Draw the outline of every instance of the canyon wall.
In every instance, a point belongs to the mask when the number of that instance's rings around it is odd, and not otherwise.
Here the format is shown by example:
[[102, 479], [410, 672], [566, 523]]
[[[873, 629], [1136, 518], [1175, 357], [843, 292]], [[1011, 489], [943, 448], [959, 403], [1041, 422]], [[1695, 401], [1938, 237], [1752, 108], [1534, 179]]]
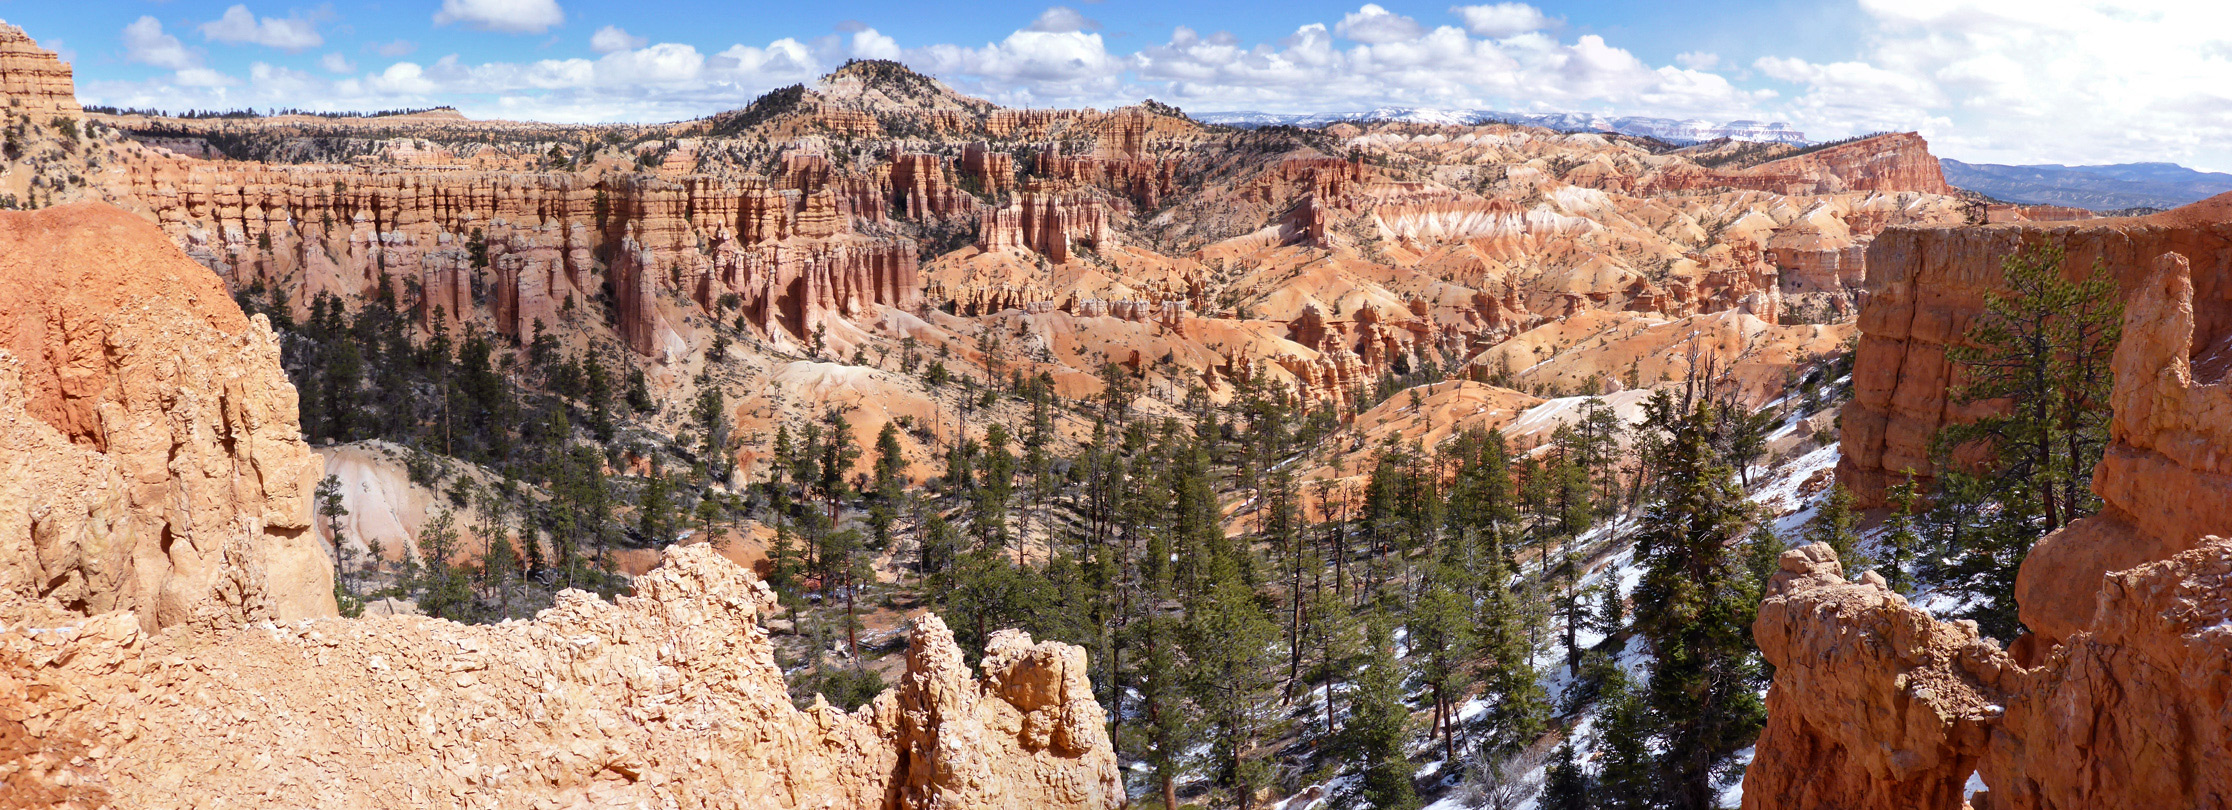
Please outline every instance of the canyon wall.
[[0, 770], [9, 774], [7, 804], [141, 807], [228, 804], [353, 808], [625, 806], [704, 808], [1118, 808], [1125, 801], [1102, 712], [1091, 696], [1082, 649], [1009, 631], [992, 636], [978, 676], [967, 669], [948, 629], [933, 615], [916, 620], [899, 685], [850, 714], [820, 702], [802, 711], [791, 704], [761, 615], [776, 605], [773, 591], [706, 545], [670, 548], [660, 567], [634, 580], [635, 595], [608, 602], [571, 590], [531, 622], [471, 626], [413, 616], [244, 626], [211, 638], [145, 634], [128, 613], [105, 613], [41, 633], [10, 624], [0, 631]]
[[280, 367], [280, 346], [267, 321], [245, 318], [216, 277], [186, 257], [149, 223], [111, 206], [78, 204], [0, 216], [0, 376], [0, 593], [53, 599], [81, 613], [132, 610], [146, 628], [334, 615], [330, 561], [311, 526], [311, 495], [323, 466], [300, 438], [296, 393]]
[[1942, 356], [2000, 277], [1997, 258], [2039, 239], [2065, 246], [2079, 272], [2098, 259], [2119, 279], [2127, 301], [2115, 356], [2111, 443], [2093, 476], [2103, 509], [2040, 540], [2021, 564], [2015, 595], [2027, 634], [2003, 651], [1964, 622], [1940, 623], [1881, 586], [1880, 579], [1848, 584], [1827, 551], [1817, 545], [1788, 553], [1753, 629], [1763, 654], [1778, 669], [1769, 696], [1770, 719], [1746, 778], [1745, 807], [1960, 807], [1968, 772], [1975, 771], [1987, 789], [1969, 798], [1977, 810], [2219, 806], [2232, 787], [2220, 763], [2232, 754], [2232, 723], [2232, 540], [2232, 469], [2221, 459], [2232, 444], [2232, 387], [2222, 380], [2232, 361], [2232, 270], [2224, 265], [2232, 207], [2222, 198], [2148, 218], [2055, 228], [2003, 227], [1894, 232], [1896, 250], [1870, 256], [1870, 298], [1857, 381], [1861, 396], [1844, 411], [1847, 461], [1838, 473], [1882, 485], [1883, 459], [1959, 414], [1945, 405], [1944, 387], [1959, 380]]
[[530, 338], [536, 320], [552, 326], [610, 287], [620, 333], [639, 354], [664, 357], [689, 348], [673, 324], [692, 308], [709, 315], [730, 294], [755, 326], [804, 338], [827, 316], [860, 316], [871, 304], [911, 309], [919, 299], [914, 241], [857, 234], [830, 186], [804, 191], [762, 178], [614, 176], [602, 180], [574, 173], [360, 170], [335, 167], [210, 164], [164, 157], [129, 173], [118, 198], [147, 209], [175, 241], [238, 288], [260, 281], [288, 290], [299, 305], [324, 292], [359, 301], [385, 286], [399, 295], [415, 285], [420, 319], [457, 324], [485, 310], [504, 334]]
[[[2140, 218], [2061, 223], [2022, 223], [1960, 228], [1890, 228], [1870, 244], [1854, 374], [1854, 400], [1842, 411], [1843, 453], [1838, 474], [1863, 505], [1881, 505], [1886, 484], [1909, 469], [1926, 482], [1931, 476], [1927, 445], [1942, 424], [1977, 415], [1949, 402], [1947, 391], [1959, 383], [1958, 372], [1944, 359], [1947, 347], [1956, 343], [1983, 309], [1986, 295], [2002, 287], [2001, 261], [2033, 243], [2051, 243], [2066, 250], [2065, 276], [2079, 277], [2100, 262], [2114, 274], [2128, 298], [2162, 254], [2175, 252], [2192, 262], [2198, 301], [2217, 303], [2232, 295], [2232, 200], [2218, 198], [2181, 209]], [[2232, 330], [2232, 307], [2207, 306], [2196, 313], [2193, 357], [2199, 360]], [[2213, 378], [2224, 370], [2206, 362], [2203, 376]]]

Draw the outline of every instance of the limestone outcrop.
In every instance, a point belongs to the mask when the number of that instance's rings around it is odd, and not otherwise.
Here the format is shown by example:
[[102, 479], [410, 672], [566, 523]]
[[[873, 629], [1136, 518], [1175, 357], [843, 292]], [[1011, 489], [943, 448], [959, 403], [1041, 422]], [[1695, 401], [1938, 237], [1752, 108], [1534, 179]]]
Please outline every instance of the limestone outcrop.
[[132, 610], [146, 630], [189, 624], [223, 625], [262, 619], [289, 620], [334, 614], [330, 560], [311, 526], [311, 495], [323, 466], [301, 439], [295, 391], [280, 367], [278, 339], [263, 318], [245, 318], [216, 277], [189, 259], [147, 222], [108, 205], [76, 204], [0, 217], [0, 331], [0, 569], [0, 591], [19, 597], [52, 599], [79, 613]]
[[906, 678], [851, 714], [820, 703], [801, 711], [790, 704], [761, 615], [776, 603], [772, 590], [707, 545], [669, 548], [662, 566], [634, 580], [635, 593], [610, 603], [571, 590], [533, 621], [471, 627], [422, 617], [310, 620], [245, 626], [215, 637], [144, 633], [129, 613], [108, 613], [36, 631], [11, 624], [0, 630], [0, 758], [12, 792], [128, 807], [226, 803], [353, 808], [570, 806], [936, 808], [1116, 808], [1125, 802], [1106, 730], [1086, 682], [1082, 649], [1010, 633], [994, 637], [979, 680], [967, 671], [948, 631], [932, 616], [918, 621], [910, 636]]
[[0, 97], [9, 103], [9, 111], [35, 115], [56, 114], [78, 114], [82, 111], [74, 95], [74, 84], [71, 67], [60, 61], [55, 53], [41, 48], [19, 27], [0, 22]]

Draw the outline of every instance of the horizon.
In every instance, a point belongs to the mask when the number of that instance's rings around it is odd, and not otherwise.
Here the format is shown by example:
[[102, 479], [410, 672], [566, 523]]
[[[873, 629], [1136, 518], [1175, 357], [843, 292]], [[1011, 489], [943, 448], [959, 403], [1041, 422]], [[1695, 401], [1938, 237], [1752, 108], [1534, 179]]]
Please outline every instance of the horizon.
[[2232, 9], [2193, 8], [2167, 2], [2059, 3], [2043, 10], [2006, 0], [1705, 3], [1672, 10], [1638, 2], [1451, 5], [1400, 3], [1307, 3], [1275, 11], [1163, 3], [1003, 4], [961, 17], [877, 1], [832, 7], [756, 9], [749, 20], [726, 9], [680, 7], [648, 20], [640, 9], [600, 0], [416, 0], [396, 9], [375, 0], [308, 7], [187, 0], [155, 6], [98, 3], [65, 9], [0, 0], [2, 17], [72, 64], [84, 104], [169, 110], [290, 108], [326, 112], [453, 106], [469, 118], [574, 124], [679, 122], [741, 107], [769, 89], [809, 82], [850, 58], [891, 58], [967, 94], [1012, 108], [1112, 108], [1152, 98], [1197, 113], [1337, 114], [1391, 107], [1784, 123], [1818, 143], [1876, 131], [1918, 131], [1941, 154], [1967, 163], [2093, 165], [2165, 161], [2206, 171], [2232, 171], [2232, 94], [2232, 63], [2211, 55], [2232, 50]]

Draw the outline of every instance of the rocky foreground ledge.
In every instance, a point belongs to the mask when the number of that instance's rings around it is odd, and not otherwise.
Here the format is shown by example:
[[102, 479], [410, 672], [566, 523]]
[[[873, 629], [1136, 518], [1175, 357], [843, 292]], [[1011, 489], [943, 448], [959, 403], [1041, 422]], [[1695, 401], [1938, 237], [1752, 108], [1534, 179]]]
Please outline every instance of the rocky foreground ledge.
[[0, 774], [8, 788], [0, 806], [234, 806], [367, 808], [458, 807], [1105, 808], [1124, 800], [1102, 710], [1091, 697], [1083, 650], [1010, 631], [993, 636], [978, 679], [967, 668], [949, 630], [933, 615], [916, 621], [899, 685], [852, 714], [821, 704], [802, 711], [791, 705], [760, 615], [775, 603], [769, 587], [703, 545], [668, 550], [662, 567], [636, 580], [636, 595], [609, 603], [572, 591], [534, 621], [475, 627], [415, 616], [263, 622], [220, 633], [145, 633], [129, 611], [77, 618], [19, 600], [0, 608], [11, 624], [0, 632]]
[[1769, 722], [1744, 781], [1745, 810], [1832, 808], [1960, 809], [1972, 772], [1988, 787], [1968, 799], [1977, 810], [2045, 810], [2049, 808], [2219, 807], [2232, 792], [2232, 771], [2224, 768], [2232, 743], [2232, 540], [2209, 536], [2196, 549], [2106, 576], [2090, 626], [2055, 648], [2035, 667], [2024, 668], [1967, 622], [1938, 622], [1872, 577], [1848, 583], [1833, 552], [1820, 543], [1785, 553], [1754, 629], [1762, 653], [1777, 669], [1768, 700]]

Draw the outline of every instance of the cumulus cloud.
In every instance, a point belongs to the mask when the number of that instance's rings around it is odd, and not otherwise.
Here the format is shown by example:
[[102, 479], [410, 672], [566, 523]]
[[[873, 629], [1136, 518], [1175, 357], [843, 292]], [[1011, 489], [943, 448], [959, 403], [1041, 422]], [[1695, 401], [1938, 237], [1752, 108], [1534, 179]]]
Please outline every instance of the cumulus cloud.
[[1101, 24], [1097, 21], [1086, 17], [1075, 9], [1063, 6], [1054, 6], [1045, 10], [1026, 30], [1053, 33], [1067, 33], [1100, 30]]
[[1796, 87], [1788, 105], [1794, 119], [1822, 132], [1862, 132], [1885, 128], [1921, 129], [1940, 153], [2007, 162], [2113, 162], [2133, 160], [2190, 160], [2215, 169], [2232, 169], [2232, 81], [2232, 5], [2151, 0], [1861, 0], [1872, 28], [1851, 60], [1821, 62], [1781, 55], [1752, 64], [1763, 76]]
[[126, 49], [125, 58], [130, 61], [173, 70], [183, 70], [199, 66], [202, 62], [199, 54], [189, 50], [175, 37], [164, 32], [160, 21], [151, 16], [142, 16], [122, 30], [121, 38]]
[[1412, 18], [1395, 14], [1378, 5], [1368, 3], [1355, 12], [1346, 15], [1334, 28], [1335, 33], [1349, 40], [1370, 44], [1379, 44], [1405, 41], [1417, 38], [1424, 30], [1420, 24]]
[[648, 39], [630, 34], [617, 26], [607, 25], [598, 29], [591, 37], [590, 42], [591, 48], [595, 53], [604, 54], [641, 48], [648, 44]]
[[886, 59], [895, 60], [903, 57], [902, 50], [894, 39], [871, 28], [855, 31], [852, 37], [850, 50], [853, 57], [867, 59]]
[[[1832, 59], [1774, 50], [1737, 64], [1700, 49], [1659, 64], [1626, 49], [1636, 42], [1560, 34], [1560, 22], [1527, 2], [1450, 6], [1446, 24], [1428, 24], [1372, 3], [1335, 18], [1299, 18], [1285, 35], [1261, 40], [1183, 25], [1131, 52], [1112, 52], [1097, 24], [1068, 4], [1014, 20], [1017, 30], [978, 45], [950, 42], [910, 48], [857, 20], [815, 39], [782, 38], [762, 44], [656, 43], [607, 25], [589, 37], [589, 57], [470, 64], [455, 57], [384, 64], [412, 53], [409, 41], [361, 44], [362, 58], [382, 57], [363, 71], [338, 54], [229, 75], [211, 69], [153, 17], [141, 17], [122, 31], [123, 59], [167, 71], [148, 82], [84, 82], [90, 100], [127, 106], [328, 106], [341, 110], [457, 102], [471, 113], [557, 120], [672, 120], [736, 108], [774, 87], [812, 80], [846, 58], [898, 59], [967, 91], [1010, 105], [1113, 106], [1150, 96], [1193, 108], [1335, 113], [1387, 105], [1786, 120], [1819, 140], [1886, 129], [1921, 129], [1941, 154], [2013, 162], [2104, 162], [2180, 158], [2217, 170], [2232, 166], [2232, 7], [2153, 0], [1856, 0], [1864, 17], [1851, 52]], [[443, 0], [436, 22], [501, 31], [547, 31], [566, 19], [556, 0]], [[251, 42], [287, 48], [287, 21], [255, 16], [242, 4], [200, 30], [212, 42]]]
[[199, 30], [205, 40], [234, 44], [253, 44], [290, 51], [299, 51], [323, 45], [324, 40], [313, 21], [298, 17], [279, 19], [267, 17], [258, 19], [244, 4], [236, 4], [229, 7], [219, 19], [199, 25]]
[[441, 9], [432, 17], [436, 26], [457, 23], [478, 29], [508, 33], [541, 33], [564, 22], [564, 13], [555, 0], [443, 0]]
[[1524, 3], [1505, 2], [1496, 4], [1452, 7], [1450, 11], [1462, 20], [1467, 31], [1475, 35], [1498, 39], [1549, 28], [1554, 22], [1538, 8]]

